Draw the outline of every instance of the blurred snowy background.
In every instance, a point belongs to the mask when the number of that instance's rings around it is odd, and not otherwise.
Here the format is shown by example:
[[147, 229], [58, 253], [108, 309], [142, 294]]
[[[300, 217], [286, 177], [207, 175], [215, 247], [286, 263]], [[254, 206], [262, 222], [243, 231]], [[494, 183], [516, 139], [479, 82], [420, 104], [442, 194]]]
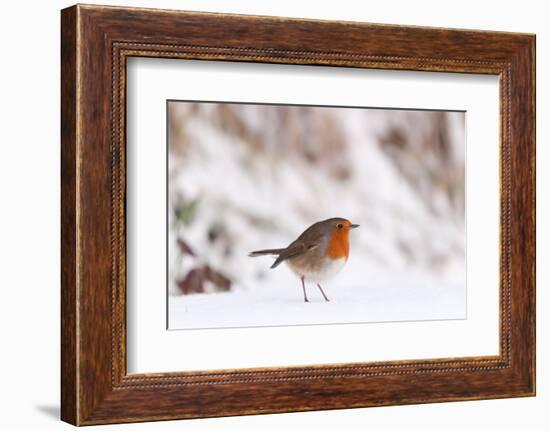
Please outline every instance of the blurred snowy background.
[[[465, 113], [459, 112], [182, 102], [170, 101], [168, 107], [169, 329], [189, 328], [465, 318]], [[303, 305], [300, 282], [285, 265], [270, 271], [271, 257], [248, 258], [250, 250], [286, 246], [312, 223], [330, 217], [344, 217], [362, 226], [351, 233], [351, 254], [346, 268], [324, 287], [332, 302], [324, 304], [315, 286], [308, 287], [309, 298], [317, 302]]]

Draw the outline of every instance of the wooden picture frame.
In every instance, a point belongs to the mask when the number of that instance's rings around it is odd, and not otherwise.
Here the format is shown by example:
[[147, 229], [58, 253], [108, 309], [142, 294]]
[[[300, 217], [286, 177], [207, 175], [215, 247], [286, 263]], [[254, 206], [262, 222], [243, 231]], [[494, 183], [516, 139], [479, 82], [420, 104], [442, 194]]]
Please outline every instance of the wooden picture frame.
[[[298, 411], [527, 396], [535, 395], [535, 35], [385, 25], [79, 5], [62, 10], [61, 18], [61, 108], [61, 183], [62, 233], [61, 420], [80, 425]], [[500, 84], [501, 191], [500, 200], [500, 354], [495, 356], [236, 370], [142, 374], [126, 374], [125, 150], [126, 60], [132, 56], [312, 65], [401, 70], [454, 72], [498, 75]]]

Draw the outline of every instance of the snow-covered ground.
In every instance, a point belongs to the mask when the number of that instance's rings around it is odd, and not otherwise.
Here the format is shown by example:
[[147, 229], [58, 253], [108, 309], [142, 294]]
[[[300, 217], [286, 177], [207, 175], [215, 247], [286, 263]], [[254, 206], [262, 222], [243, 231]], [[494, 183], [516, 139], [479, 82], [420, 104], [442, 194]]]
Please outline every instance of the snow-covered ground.
[[[452, 280], [410, 272], [369, 278], [368, 269], [357, 259], [349, 264], [334, 279], [322, 286], [331, 302], [325, 302], [316, 286], [312, 284], [306, 285], [309, 302], [304, 303], [300, 280], [287, 268], [281, 267], [276, 269], [279, 273], [277, 281], [255, 289], [244, 291], [174, 296], [170, 297], [168, 314], [170, 329], [186, 329], [324, 324], [461, 319], [466, 318], [466, 298], [465, 285], [459, 274]], [[353, 275], [362, 272], [363, 278]]]

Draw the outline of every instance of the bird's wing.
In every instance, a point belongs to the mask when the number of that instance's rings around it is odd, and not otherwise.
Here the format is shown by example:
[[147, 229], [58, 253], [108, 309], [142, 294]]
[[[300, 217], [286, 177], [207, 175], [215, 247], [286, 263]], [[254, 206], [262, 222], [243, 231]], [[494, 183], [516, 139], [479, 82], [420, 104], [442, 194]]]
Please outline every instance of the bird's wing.
[[298, 239], [292, 243], [285, 249], [281, 253], [275, 261], [271, 267], [271, 268], [275, 268], [281, 263], [286, 260], [297, 256], [303, 253], [314, 249], [319, 246], [318, 242], [309, 241], [309, 242]]

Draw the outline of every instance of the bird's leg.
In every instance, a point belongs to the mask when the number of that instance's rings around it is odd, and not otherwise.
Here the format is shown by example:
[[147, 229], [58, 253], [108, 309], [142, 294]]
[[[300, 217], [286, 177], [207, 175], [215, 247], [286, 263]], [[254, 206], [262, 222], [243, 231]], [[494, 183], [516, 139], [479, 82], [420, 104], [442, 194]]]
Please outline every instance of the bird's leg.
[[309, 302], [308, 297], [307, 299], [305, 284], [304, 276], [302, 276], [301, 279], [302, 286], [303, 290], [304, 298], [304, 302]]
[[326, 302], [329, 302], [330, 301], [326, 295], [325, 294], [319, 283], [317, 283], [317, 286], [321, 292]]

